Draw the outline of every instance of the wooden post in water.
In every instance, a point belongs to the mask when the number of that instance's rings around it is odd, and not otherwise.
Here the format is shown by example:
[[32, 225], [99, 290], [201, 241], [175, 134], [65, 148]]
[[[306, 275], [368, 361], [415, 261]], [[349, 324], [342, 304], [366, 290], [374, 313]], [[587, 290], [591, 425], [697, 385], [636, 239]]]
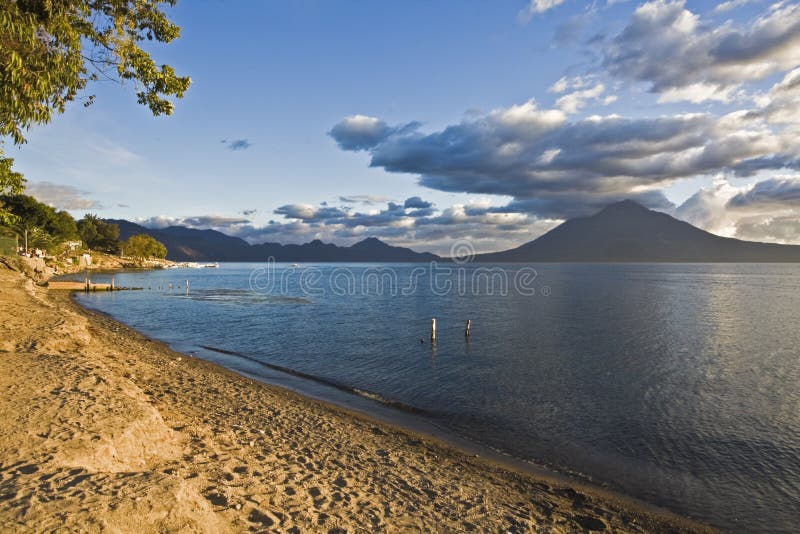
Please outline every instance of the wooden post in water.
[[90, 288], [90, 281], [88, 275], [85, 278], [85, 291], [88, 292], [89, 292]]
[[436, 319], [432, 317], [431, 322], [431, 339], [433, 342], [436, 338]]
[[115, 278], [116, 277], [112, 276], [110, 287], [110, 291], [114, 291], [115, 289]]
[[465, 336], [467, 336], [467, 338], [470, 334], [471, 322], [472, 321], [468, 319], [466, 322], [465, 331]]

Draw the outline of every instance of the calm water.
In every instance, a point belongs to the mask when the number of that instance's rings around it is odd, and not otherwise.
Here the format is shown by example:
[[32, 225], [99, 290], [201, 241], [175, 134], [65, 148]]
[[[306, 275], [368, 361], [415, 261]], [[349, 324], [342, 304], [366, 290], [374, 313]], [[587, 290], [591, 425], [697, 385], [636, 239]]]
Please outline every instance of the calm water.
[[[394, 265], [376, 275], [378, 266], [321, 265], [296, 269], [279, 264], [271, 274], [255, 264], [224, 264], [218, 269], [188, 269], [115, 275], [117, 285], [146, 287], [145, 291], [79, 295], [79, 300], [185, 352], [209, 345], [366, 391], [415, 407], [452, 431], [526, 459], [580, 473], [634, 496], [733, 531], [796, 531], [800, 522], [800, 265], [503, 265], [490, 276], [475, 276], [477, 266], [464, 266], [432, 277], [429, 266]], [[437, 317], [437, 341], [434, 347], [428, 340], [431, 317]], [[462, 327], [469, 317], [473, 333], [467, 341]], [[503, 276], [510, 286], [503, 296]], [[250, 290], [252, 278], [261, 290]]]

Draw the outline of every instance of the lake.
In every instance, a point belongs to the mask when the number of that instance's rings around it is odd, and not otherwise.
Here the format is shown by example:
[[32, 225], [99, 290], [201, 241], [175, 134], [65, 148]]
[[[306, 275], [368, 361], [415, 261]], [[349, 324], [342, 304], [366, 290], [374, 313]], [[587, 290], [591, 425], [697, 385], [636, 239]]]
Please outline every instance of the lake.
[[[179, 269], [115, 274], [116, 286], [144, 287], [143, 291], [79, 294], [78, 300], [180, 350], [225, 363], [232, 352], [401, 405], [452, 432], [526, 460], [576, 474], [638, 498], [732, 531], [793, 531], [800, 520], [800, 264], [540, 264], [341, 265], [223, 264], [217, 269]], [[435, 344], [430, 339], [431, 317], [438, 323]], [[111, 275], [93, 274], [93, 281], [107, 281]], [[464, 324], [471, 320], [471, 334], [465, 337]]]

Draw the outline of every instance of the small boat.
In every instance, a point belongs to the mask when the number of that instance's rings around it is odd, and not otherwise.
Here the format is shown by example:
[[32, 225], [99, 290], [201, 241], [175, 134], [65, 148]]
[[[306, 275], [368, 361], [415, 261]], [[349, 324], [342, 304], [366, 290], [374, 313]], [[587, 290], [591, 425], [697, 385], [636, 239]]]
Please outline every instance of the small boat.
[[300, 264], [296, 263], [295, 263], [291, 264], [292, 269], [293, 268], [297, 268], [300, 267]]

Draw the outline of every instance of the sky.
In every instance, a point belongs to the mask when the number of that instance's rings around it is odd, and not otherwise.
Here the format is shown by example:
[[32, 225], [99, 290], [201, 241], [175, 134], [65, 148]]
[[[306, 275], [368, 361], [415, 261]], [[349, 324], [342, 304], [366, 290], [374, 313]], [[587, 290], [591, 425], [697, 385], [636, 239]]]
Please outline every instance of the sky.
[[79, 217], [88, 212], [157, 227], [175, 224], [219, 230], [254, 242], [302, 243], [315, 239], [347, 245], [372, 235], [392, 244], [443, 254], [466, 241], [478, 252], [502, 250], [530, 241], [570, 217], [589, 215], [612, 202], [630, 198], [720, 235], [770, 242], [800, 243], [800, 3], [734, 0], [722, 2], [666, 1], [487, 0], [378, 2], [310, 0], [229, 3], [221, 0], [184, 0], [167, 11], [183, 32], [177, 41], [148, 48], [159, 63], [168, 63], [194, 81], [172, 116], [155, 118], [135, 101], [135, 86], [99, 81], [86, 90], [97, 98], [88, 109], [76, 101], [50, 124], [31, 128], [26, 145], [15, 147], [7, 139], [4, 149], [27, 179], [29, 194]]

